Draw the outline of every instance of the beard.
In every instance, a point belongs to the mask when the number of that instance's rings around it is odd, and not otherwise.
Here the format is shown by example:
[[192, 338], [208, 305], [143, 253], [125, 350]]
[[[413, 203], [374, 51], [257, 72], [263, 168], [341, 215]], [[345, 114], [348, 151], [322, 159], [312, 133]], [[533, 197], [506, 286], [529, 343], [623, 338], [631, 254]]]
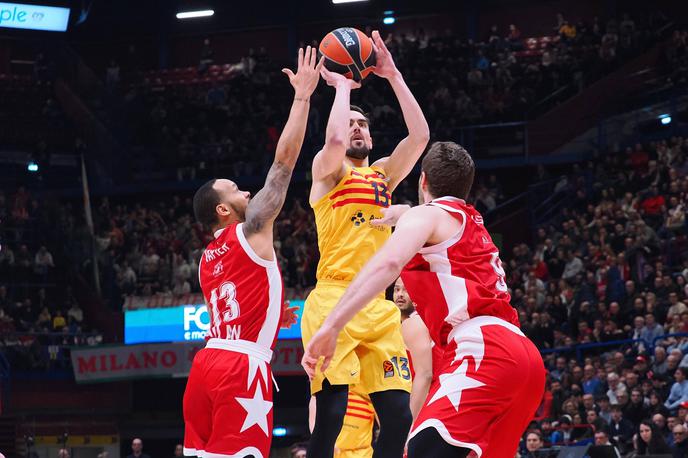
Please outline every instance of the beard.
[[365, 145], [359, 148], [357, 148], [352, 146], [348, 148], [346, 152], [346, 156], [354, 159], [361, 160], [365, 159], [369, 156], [370, 152], [370, 148]]
[[232, 204], [230, 203], [229, 205], [232, 210], [241, 222], [245, 222], [246, 220], [245, 214], [247, 206], [243, 207], [243, 208]]

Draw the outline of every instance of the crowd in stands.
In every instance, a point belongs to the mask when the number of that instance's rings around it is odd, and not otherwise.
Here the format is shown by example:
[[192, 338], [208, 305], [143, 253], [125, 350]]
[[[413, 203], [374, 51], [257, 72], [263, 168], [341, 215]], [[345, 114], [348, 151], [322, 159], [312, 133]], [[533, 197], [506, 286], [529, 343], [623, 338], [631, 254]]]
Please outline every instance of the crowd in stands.
[[[599, 18], [571, 24], [560, 14], [551, 36], [526, 39], [514, 24], [504, 31], [494, 26], [481, 41], [466, 40], [448, 31], [443, 33], [419, 31], [389, 35], [385, 39], [398, 67], [421, 104], [437, 138], [458, 138], [461, 127], [481, 123], [528, 119], [575, 93], [657, 41], [658, 31], [667, 21], [660, 13], [634, 19], [627, 14], [604, 21]], [[231, 81], [202, 79], [212, 61], [212, 41], [205, 40], [196, 78], [171, 83], [144, 77], [144, 83], [123, 88], [126, 117], [129, 121], [134, 149], [133, 173], [148, 178], [166, 170], [179, 180], [201, 178], [217, 174], [255, 176], [265, 171], [290, 105], [290, 91], [279, 70], [285, 63], [271, 60], [265, 49], [247, 51], [247, 56], [231, 68]], [[351, 100], [369, 110], [378, 151], [390, 151], [403, 131], [393, 93], [387, 83], [370, 76]], [[332, 94], [324, 87], [313, 97], [305, 149], [316, 150], [320, 145]], [[310, 166], [307, 158], [299, 163], [304, 171]], [[231, 168], [226, 166], [225, 157], [233, 157]]]
[[0, 287], [0, 347], [16, 368], [23, 369], [49, 368], [53, 362], [65, 363], [61, 348], [69, 345], [97, 343], [101, 338], [83, 331], [88, 328], [83, 311], [74, 297], [71, 288], [64, 285], [64, 277], [60, 271], [60, 266], [47, 246], [52, 240], [45, 236], [55, 229], [47, 211], [39, 200], [34, 198], [23, 186], [13, 192], [0, 192]]
[[[688, 286], [688, 245], [684, 207], [688, 196], [688, 140], [677, 137], [646, 145], [639, 145], [578, 168], [568, 178], [565, 185], [572, 199], [552, 223], [538, 229], [534, 243], [514, 247], [509, 260], [509, 284], [512, 289], [512, 304], [518, 309], [523, 331], [544, 351], [548, 374], [547, 388], [543, 402], [523, 446], [580, 442], [603, 440], [604, 433], [622, 453], [665, 453], [673, 446], [685, 450], [686, 415], [688, 411]], [[634, 340], [620, 345], [613, 342], [627, 339]]]

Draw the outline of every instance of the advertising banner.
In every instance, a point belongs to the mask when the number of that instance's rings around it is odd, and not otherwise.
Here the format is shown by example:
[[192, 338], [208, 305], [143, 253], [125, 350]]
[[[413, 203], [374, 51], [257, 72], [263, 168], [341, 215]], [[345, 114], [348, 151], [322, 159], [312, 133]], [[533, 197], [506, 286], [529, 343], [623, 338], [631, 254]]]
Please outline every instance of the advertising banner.
[[0, 27], [20, 29], [51, 31], [58, 31], [63, 32], [67, 30], [70, 12], [69, 8], [13, 3], [0, 3]]
[[[79, 383], [105, 382], [145, 378], [168, 377], [187, 377], [195, 354], [205, 346], [205, 341], [175, 343], [128, 345], [107, 345], [92, 347], [76, 347], [71, 349], [71, 356], [75, 379]], [[273, 353], [272, 368], [275, 375], [305, 375], [300, 364], [303, 348], [300, 339], [279, 340]]]
[[[126, 344], [131, 344], [161, 342], [174, 342], [203, 341], [209, 328], [209, 317], [206, 306], [203, 302], [199, 304], [192, 304], [155, 308], [147, 308], [132, 310], [125, 310], [125, 320], [124, 339]], [[299, 306], [297, 313], [298, 321], [287, 329], [281, 329], [278, 335], [278, 339], [300, 339], [301, 319], [304, 304], [304, 300], [292, 300], [290, 306]], [[234, 338], [241, 338], [239, 328]]]

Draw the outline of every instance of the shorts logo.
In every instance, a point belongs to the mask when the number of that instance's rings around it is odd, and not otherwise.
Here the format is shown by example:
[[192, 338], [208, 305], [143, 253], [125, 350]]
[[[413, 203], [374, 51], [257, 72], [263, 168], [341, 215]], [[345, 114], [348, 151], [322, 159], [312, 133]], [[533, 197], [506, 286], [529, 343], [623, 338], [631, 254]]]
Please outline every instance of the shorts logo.
[[394, 367], [391, 361], [387, 360], [386, 359], [383, 363], [384, 378], [394, 377], [395, 373], [394, 371]]
[[357, 211], [351, 218], [351, 220], [356, 227], [357, 225], [357, 227], [366, 222], [366, 220], [362, 211]]

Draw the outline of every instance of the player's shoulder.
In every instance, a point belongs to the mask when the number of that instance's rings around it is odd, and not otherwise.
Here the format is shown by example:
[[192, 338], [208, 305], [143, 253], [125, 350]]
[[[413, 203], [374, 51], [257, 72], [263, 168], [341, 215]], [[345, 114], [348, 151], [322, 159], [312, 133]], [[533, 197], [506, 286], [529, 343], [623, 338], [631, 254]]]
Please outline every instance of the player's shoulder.
[[386, 164], [387, 166], [389, 160], [389, 156], [388, 156], [381, 158], [374, 162], [371, 166], [372, 169], [378, 172], [379, 172], [383, 173], [386, 177], [386, 170], [385, 172]]
[[425, 218], [429, 218], [433, 219], [438, 216], [445, 212], [440, 207], [432, 205], [426, 204], [421, 204], [423, 205], [418, 205], [411, 208], [403, 214], [400, 218], [400, 222], [403, 220], [421, 220]]

